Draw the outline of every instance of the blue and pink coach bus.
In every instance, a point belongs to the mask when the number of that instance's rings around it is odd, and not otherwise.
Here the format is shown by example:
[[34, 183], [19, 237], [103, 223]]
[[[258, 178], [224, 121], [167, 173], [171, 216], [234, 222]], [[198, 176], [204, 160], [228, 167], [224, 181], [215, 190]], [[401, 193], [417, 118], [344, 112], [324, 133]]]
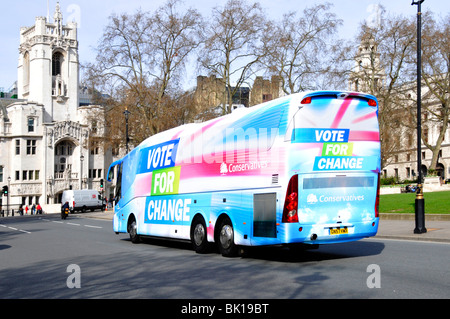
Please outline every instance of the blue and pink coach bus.
[[113, 228], [116, 233], [129, 233], [132, 242], [138, 242], [143, 235], [190, 240], [197, 253], [206, 252], [214, 243], [224, 256], [235, 255], [241, 246], [267, 245], [312, 245], [338, 243], [357, 240], [376, 235], [379, 221], [378, 211], [380, 164], [380, 139], [378, 121], [378, 103], [374, 96], [361, 93], [333, 91], [316, 91], [294, 94], [251, 107], [239, 109], [230, 114], [206, 122], [183, 125], [150, 137], [121, 159], [111, 164], [108, 174], [108, 181], [116, 183]]

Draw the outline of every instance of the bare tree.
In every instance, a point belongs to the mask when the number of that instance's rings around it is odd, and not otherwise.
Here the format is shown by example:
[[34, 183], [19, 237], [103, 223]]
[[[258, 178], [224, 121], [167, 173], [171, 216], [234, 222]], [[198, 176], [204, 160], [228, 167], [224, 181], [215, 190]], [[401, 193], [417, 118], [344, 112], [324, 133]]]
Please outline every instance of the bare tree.
[[355, 66], [350, 74], [350, 80], [353, 90], [367, 92], [377, 97], [380, 106], [379, 117], [382, 152], [382, 167], [388, 165], [393, 157], [400, 150], [401, 144], [413, 148], [412, 142], [409, 138], [408, 133], [404, 134], [405, 125], [411, 125], [410, 104], [406, 98], [411, 89], [411, 65], [409, 64], [411, 57], [414, 53], [415, 33], [415, 27], [413, 19], [397, 15], [388, 15], [383, 8], [380, 23], [377, 27], [366, 23], [361, 24], [358, 39], [359, 43], [358, 52], [354, 55]]
[[228, 0], [223, 7], [214, 7], [209, 25], [205, 26], [205, 43], [203, 48], [199, 55], [199, 60], [200, 67], [221, 78], [223, 82], [224, 89], [222, 103], [222, 114], [231, 112], [232, 97], [249, 78], [254, 74], [256, 63], [260, 60], [259, 48], [258, 48], [264, 24], [264, 16], [263, 11], [259, 3], [248, 4], [247, 2], [236, 0]]
[[112, 15], [98, 46], [96, 62], [86, 66], [91, 80], [97, 88], [110, 92], [109, 108], [118, 110], [108, 110], [107, 114], [111, 116], [112, 123], [119, 122], [110, 126], [112, 136], [122, 135], [123, 119], [123, 113], [126, 108], [131, 112], [129, 119], [129, 134], [133, 137], [132, 142], [136, 145], [149, 136], [157, 133], [167, 126], [168, 119], [164, 118], [172, 115], [165, 108], [173, 98], [167, 95], [169, 91], [176, 92], [178, 85], [176, 75], [181, 75], [187, 57], [198, 46], [200, 34], [201, 18], [197, 11], [190, 9], [182, 13], [177, 10], [180, 0], [168, 0], [165, 5], [156, 10], [154, 14], [138, 11], [133, 14]]
[[280, 22], [270, 22], [266, 26], [263, 38], [264, 46], [264, 56], [262, 61], [272, 75], [277, 75], [282, 79], [284, 93], [289, 94], [310, 89], [317, 89], [319, 85], [318, 78], [322, 75], [329, 73], [333, 63], [327, 63], [332, 52], [333, 38], [342, 22], [335, 14], [329, 11], [332, 6], [330, 3], [325, 3], [306, 8], [301, 16], [298, 16], [296, 12], [292, 12], [285, 14]]
[[[127, 107], [134, 114], [140, 113], [141, 123], [149, 123], [151, 119], [152, 97], [149, 91], [150, 83], [149, 73], [151, 69], [151, 56], [149, 56], [150, 32], [149, 14], [141, 11], [131, 14], [112, 15], [109, 19], [109, 23], [105, 28], [103, 35], [98, 45], [96, 61], [87, 66], [89, 78], [94, 87], [102, 91], [108, 92], [111, 98], [104, 102], [108, 109], [107, 113], [108, 133], [113, 141], [125, 140], [118, 137], [126, 135], [122, 131], [125, 126], [123, 113]], [[135, 125], [130, 125], [130, 133], [133, 134]], [[145, 129], [145, 134], [151, 134], [150, 130]]]
[[161, 99], [169, 88], [170, 84], [174, 85], [180, 83], [172, 83], [180, 78], [188, 57], [199, 45], [202, 41], [202, 29], [203, 23], [202, 16], [195, 10], [189, 8], [186, 12], [180, 13], [177, 6], [181, 1], [178, 0], [169, 0], [166, 5], [158, 9], [152, 18], [151, 29], [151, 48], [152, 63], [155, 67], [151, 74], [155, 79], [155, 83], [158, 88], [158, 94], [157, 98]]

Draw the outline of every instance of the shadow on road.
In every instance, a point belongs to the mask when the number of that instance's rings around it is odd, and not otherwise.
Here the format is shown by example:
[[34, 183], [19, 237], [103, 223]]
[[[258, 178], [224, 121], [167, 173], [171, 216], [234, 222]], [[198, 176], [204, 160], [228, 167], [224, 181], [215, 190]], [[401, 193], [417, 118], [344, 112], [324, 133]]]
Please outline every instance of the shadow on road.
[[[321, 245], [316, 249], [305, 250], [299, 249], [291, 249], [283, 245], [273, 246], [245, 247], [237, 257], [251, 259], [271, 261], [296, 263], [316, 261], [330, 260], [378, 255], [384, 250], [384, 243], [376, 241], [361, 240], [361, 241], [337, 244]], [[150, 245], [185, 251], [192, 251], [192, 246], [190, 242], [155, 238], [143, 238], [141, 244], [144, 245]], [[219, 254], [218, 249], [214, 248], [209, 254]], [[128, 241], [132, 245], [130, 240], [127, 238], [121, 240]]]
[[[384, 248], [383, 243], [366, 241], [320, 247], [319, 249], [295, 254], [285, 247], [261, 247], [250, 249], [244, 258], [225, 258], [215, 252], [204, 255], [196, 254], [191, 248], [190, 243], [164, 240], [146, 239], [142, 244], [134, 245], [126, 239], [119, 239], [113, 252], [106, 249], [95, 255], [75, 254], [71, 256], [31, 263], [17, 267], [0, 269], [0, 294], [4, 299], [17, 298], [40, 298], [44, 299], [63, 298], [130, 298], [134, 299], [147, 298], [242, 298], [329, 298], [362, 298], [361, 292], [357, 289], [349, 286], [346, 292], [341, 291], [337, 282], [341, 280], [338, 269], [345, 268], [346, 263], [331, 263], [326, 261], [379, 254]], [[81, 271], [81, 289], [69, 289], [66, 283], [71, 274], [66, 267], [75, 263]], [[365, 283], [365, 265], [361, 269], [357, 285]], [[352, 272], [352, 277], [345, 279], [350, 281], [355, 276]]]

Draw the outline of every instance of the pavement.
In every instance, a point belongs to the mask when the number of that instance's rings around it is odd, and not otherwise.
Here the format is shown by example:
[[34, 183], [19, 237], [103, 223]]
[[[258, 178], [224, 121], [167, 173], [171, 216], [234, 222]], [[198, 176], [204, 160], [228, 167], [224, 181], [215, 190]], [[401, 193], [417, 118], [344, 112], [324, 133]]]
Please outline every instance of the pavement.
[[425, 215], [425, 227], [427, 231], [425, 233], [417, 234], [414, 233], [415, 226], [415, 221], [414, 214], [410, 214], [409, 218], [395, 219], [395, 216], [381, 216], [378, 231], [376, 238], [382, 238], [408, 240], [443, 242], [450, 243], [450, 216], [444, 215], [439, 216]]
[[[382, 238], [404, 240], [426, 241], [450, 243], [450, 215], [425, 214], [425, 227], [428, 231], [426, 233], [414, 234], [415, 224], [415, 218], [414, 214], [381, 214], [378, 232], [375, 238]], [[114, 212], [110, 210], [111, 211], [86, 213], [87, 214], [82, 215], [91, 218], [107, 219], [112, 221]]]

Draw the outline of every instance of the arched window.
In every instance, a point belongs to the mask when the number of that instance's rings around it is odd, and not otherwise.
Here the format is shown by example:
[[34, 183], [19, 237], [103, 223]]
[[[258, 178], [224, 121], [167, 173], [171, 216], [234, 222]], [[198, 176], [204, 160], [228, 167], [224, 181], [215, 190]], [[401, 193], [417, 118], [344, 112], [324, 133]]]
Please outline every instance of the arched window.
[[52, 57], [52, 76], [62, 75], [61, 74], [61, 67], [63, 60], [62, 54], [58, 52], [55, 52]]
[[73, 152], [76, 145], [71, 141], [67, 140], [63, 140], [55, 145], [55, 155], [54, 159], [55, 167], [55, 171], [54, 169], [55, 177], [59, 173], [63, 173], [65, 170], [72, 169], [73, 157]]

